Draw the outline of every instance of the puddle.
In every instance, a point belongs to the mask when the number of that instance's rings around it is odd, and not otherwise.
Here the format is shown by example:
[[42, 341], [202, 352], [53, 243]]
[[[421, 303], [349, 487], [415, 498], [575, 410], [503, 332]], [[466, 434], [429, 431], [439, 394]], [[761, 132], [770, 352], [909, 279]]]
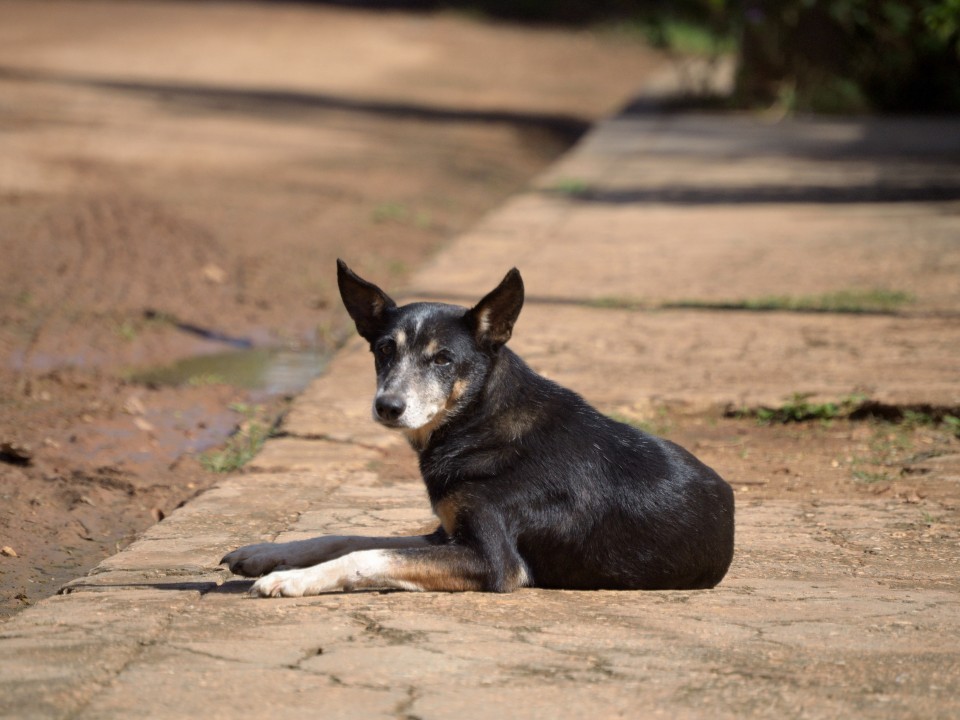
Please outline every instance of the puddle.
[[135, 373], [130, 376], [131, 381], [148, 385], [169, 386], [227, 384], [272, 396], [293, 394], [301, 391], [322, 372], [330, 356], [317, 350], [290, 350], [263, 348], [254, 348], [186, 358], [171, 365]]

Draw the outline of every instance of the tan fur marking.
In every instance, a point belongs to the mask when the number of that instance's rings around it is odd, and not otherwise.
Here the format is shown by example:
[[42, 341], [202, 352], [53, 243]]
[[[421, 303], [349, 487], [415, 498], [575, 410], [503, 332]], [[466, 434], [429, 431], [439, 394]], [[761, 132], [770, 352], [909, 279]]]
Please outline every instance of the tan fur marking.
[[483, 589], [481, 579], [469, 576], [468, 571], [453, 559], [413, 558], [385, 551], [383, 555], [383, 564], [374, 572], [370, 574], [362, 571], [343, 585], [347, 589], [356, 589], [378, 587], [398, 587], [409, 590], [420, 591], [446, 591], [450, 592], [479, 591]]
[[395, 336], [395, 341], [398, 347], [402, 347], [406, 344], [407, 338], [405, 331], [401, 329], [398, 329]]
[[449, 410], [464, 394], [469, 387], [469, 383], [465, 378], [460, 378], [454, 382], [450, 395], [448, 397], [446, 405]]
[[537, 416], [535, 412], [525, 412], [522, 410], [516, 410], [497, 419], [497, 428], [503, 435], [512, 440], [520, 439], [533, 428], [537, 420]]
[[[466, 568], [458, 567], [459, 563], [446, 561], [435, 561], [424, 558], [416, 560], [405, 559], [391, 563], [390, 570], [392, 576], [405, 586], [413, 586], [422, 591], [442, 591], [455, 592], [484, 590], [482, 579], [469, 575]], [[504, 589], [509, 591], [528, 586], [530, 581], [526, 568], [522, 566], [517, 569], [510, 586]]]
[[444, 531], [449, 535], [453, 535], [456, 528], [457, 517], [461, 507], [458, 496], [452, 495], [444, 498], [438, 502], [434, 509], [435, 513], [440, 520]]
[[454, 568], [423, 561], [406, 564], [398, 574], [404, 581], [417, 586], [424, 591], [444, 591], [453, 592], [480, 591], [484, 588], [479, 580], [459, 573]]
[[436, 354], [439, 349], [439, 344], [435, 339], [431, 339], [426, 346], [424, 350], [425, 356], [430, 357]]

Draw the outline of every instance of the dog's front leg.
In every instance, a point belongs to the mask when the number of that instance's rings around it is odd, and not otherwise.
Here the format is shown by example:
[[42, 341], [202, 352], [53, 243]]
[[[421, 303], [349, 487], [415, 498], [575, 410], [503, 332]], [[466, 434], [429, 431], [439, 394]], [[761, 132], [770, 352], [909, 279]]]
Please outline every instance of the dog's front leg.
[[418, 548], [442, 541], [437, 534], [426, 536], [400, 537], [326, 536], [306, 540], [283, 543], [261, 543], [240, 547], [221, 558], [220, 564], [227, 564], [233, 573], [249, 577], [258, 577], [274, 571], [295, 568], [308, 568], [360, 550]]
[[526, 570], [521, 567], [513, 569], [510, 586], [500, 587], [497, 580], [504, 574], [491, 567], [490, 562], [474, 549], [459, 544], [418, 548], [391, 550], [361, 550], [310, 568], [276, 572], [258, 580], [251, 589], [251, 594], [266, 597], [297, 597], [331, 591], [371, 588], [387, 588], [418, 591], [456, 591], [511, 590], [528, 583]]

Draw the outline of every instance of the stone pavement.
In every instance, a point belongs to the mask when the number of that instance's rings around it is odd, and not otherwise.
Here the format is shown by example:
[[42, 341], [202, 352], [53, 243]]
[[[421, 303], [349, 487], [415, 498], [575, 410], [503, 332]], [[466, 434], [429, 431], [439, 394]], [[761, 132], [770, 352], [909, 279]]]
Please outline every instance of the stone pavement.
[[[224, 550], [263, 539], [285, 541], [322, 533], [407, 534], [430, 526], [431, 518], [412, 455], [398, 436], [379, 429], [368, 417], [374, 378], [365, 346], [355, 338], [296, 402], [282, 429], [248, 468], [188, 503], [84, 578], [0, 626], [0, 716], [21, 718], [234, 717], [240, 713], [355, 718], [580, 718], [633, 717], [950, 718], [960, 716], [960, 549], [954, 539], [903, 558], [895, 534], [914, 511], [899, 503], [843, 500], [747, 502], [739, 495], [737, 556], [726, 580], [713, 591], [644, 593], [523, 590], [509, 595], [362, 592], [303, 599], [255, 600], [243, 595], [250, 584], [215, 566]], [[661, 402], [704, 408], [778, 401], [798, 390], [836, 397], [862, 391], [887, 403], [960, 407], [960, 122], [944, 120], [785, 121], [732, 116], [626, 114], [601, 124], [529, 192], [519, 196], [449, 247], [415, 278], [407, 295], [471, 301], [493, 287], [512, 264], [522, 268], [530, 297], [512, 343], [537, 369], [574, 388], [607, 412]], [[894, 314], [718, 313], [711, 304], [876, 289], [907, 292], [915, 299]], [[362, 275], [364, 258], [347, 258]]]

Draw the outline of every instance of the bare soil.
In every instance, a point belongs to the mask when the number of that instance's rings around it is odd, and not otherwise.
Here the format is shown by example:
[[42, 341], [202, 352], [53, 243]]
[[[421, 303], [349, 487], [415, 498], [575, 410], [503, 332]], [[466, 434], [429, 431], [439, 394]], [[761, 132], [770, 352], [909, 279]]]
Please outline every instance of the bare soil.
[[130, 542], [138, 532], [217, 479], [198, 462], [203, 452], [222, 443], [252, 411], [265, 421], [282, 411], [283, 400], [203, 377], [170, 388], [131, 381], [134, 371], [243, 344], [331, 352], [349, 329], [335, 290], [334, 258], [358, 261], [397, 288], [427, 256], [527, 183], [571, 144], [589, 123], [622, 105], [663, 60], [643, 47], [591, 33], [497, 26], [457, 16], [370, 12], [273, 3], [2, 2], [0, 12], [0, 387], [0, 617], [43, 597]]

